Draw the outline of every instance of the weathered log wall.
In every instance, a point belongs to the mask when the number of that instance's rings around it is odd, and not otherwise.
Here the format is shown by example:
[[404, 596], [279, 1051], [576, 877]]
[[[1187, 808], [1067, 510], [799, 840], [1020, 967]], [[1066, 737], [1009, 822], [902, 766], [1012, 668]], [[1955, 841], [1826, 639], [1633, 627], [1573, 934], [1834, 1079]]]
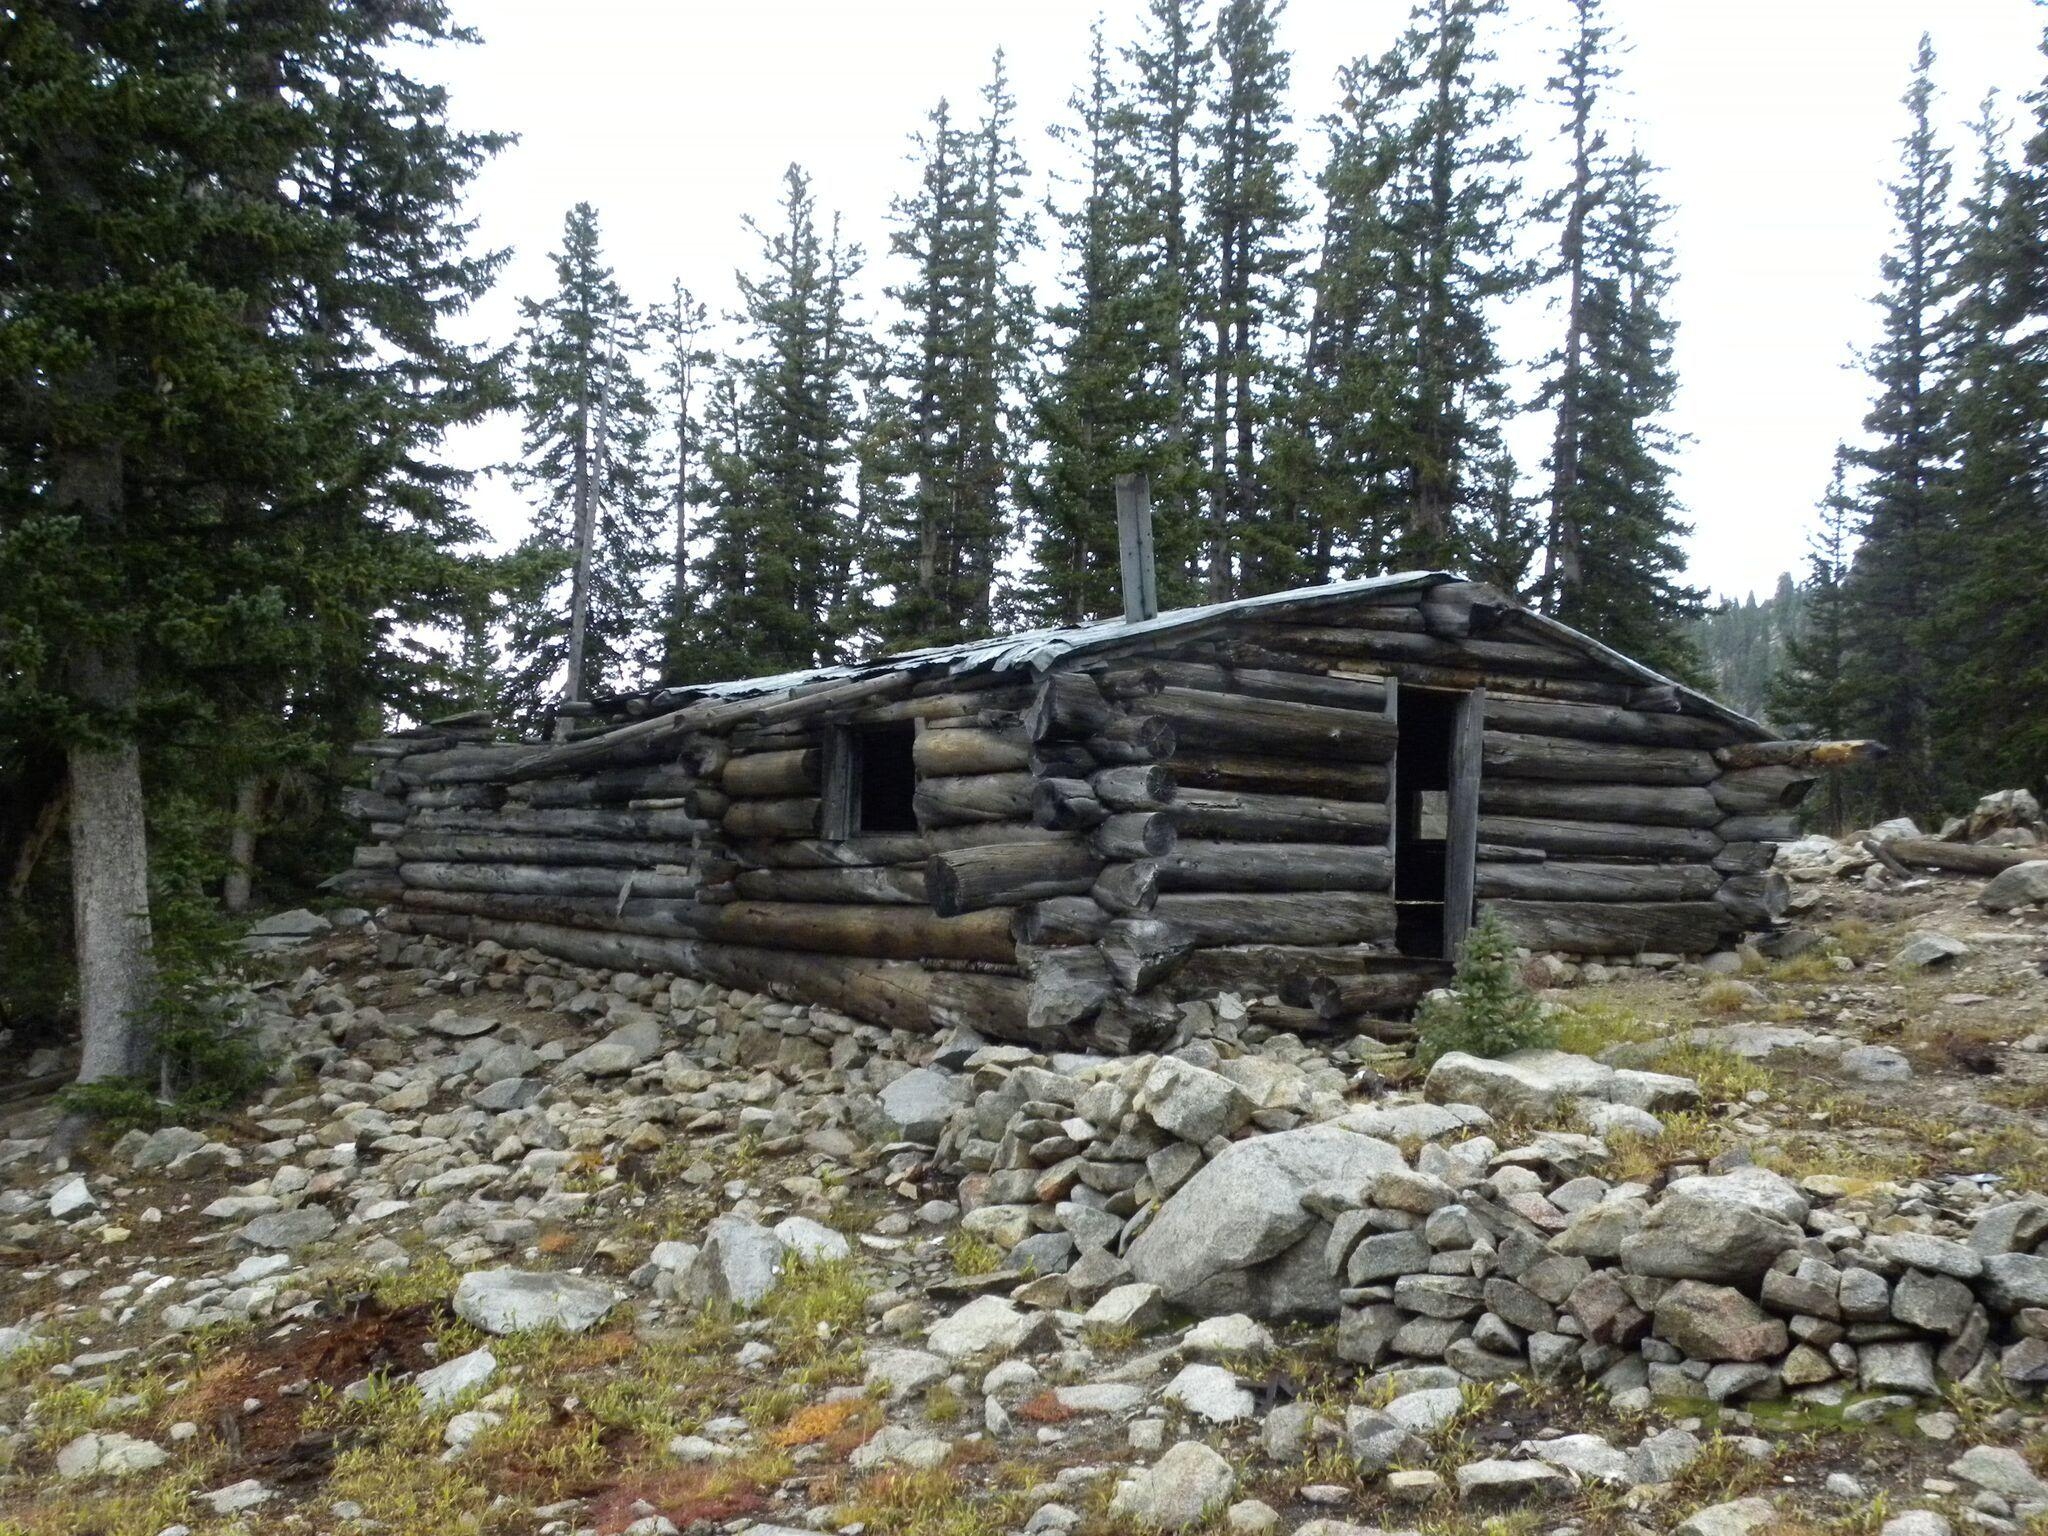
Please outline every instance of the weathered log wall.
[[[394, 925], [417, 932], [517, 940], [584, 963], [666, 967], [931, 1028], [961, 1018], [996, 1037], [1143, 1047], [1173, 1025], [1166, 1001], [1225, 989], [1282, 995], [1278, 1018], [1332, 1021], [1407, 1004], [1441, 972], [1398, 955], [1392, 836], [1402, 688], [1485, 688], [1476, 899], [1529, 946], [1592, 955], [1703, 951], [1783, 911], [1784, 886], [1768, 870], [1775, 842], [1797, 834], [1791, 808], [1829, 754], [1818, 744], [1773, 744], [1460, 583], [1206, 623], [1078, 653], [1043, 676], [887, 674], [801, 686], [752, 702], [716, 698], [553, 747], [483, 742], [430, 731], [365, 745], [376, 769], [349, 807], [371, 830], [342, 888], [395, 904]], [[848, 745], [864, 726], [914, 721], [907, 830], [859, 831]]]

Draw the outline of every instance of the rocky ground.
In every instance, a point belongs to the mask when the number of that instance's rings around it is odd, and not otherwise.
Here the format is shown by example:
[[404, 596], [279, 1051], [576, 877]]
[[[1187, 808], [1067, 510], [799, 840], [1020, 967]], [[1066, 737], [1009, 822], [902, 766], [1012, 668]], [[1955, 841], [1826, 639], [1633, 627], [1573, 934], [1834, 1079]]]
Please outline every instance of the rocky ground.
[[67, 1168], [48, 1163], [51, 1105], [17, 1102], [0, 1133], [0, 1532], [57, 1533], [829, 1531], [942, 1536], [1192, 1529], [1344, 1536], [1362, 1529], [1517, 1532], [2048, 1531], [2048, 1202], [2024, 1198], [2048, 1181], [2048, 911], [1980, 909], [1975, 880], [1896, 880], [1817, 856], [1800, 882], [1791, 932], [1703, 967], [1531, 964], [1572, 1054], [1501, 1065], [1450, 1057], [1427, 1076], [1384, 1045], [1266, 1035], [1233, 998], [1193, 1009], [1176, 1052], [1133, 1062], [1044, 1057], [963, 1037], [936, 1042], [674, 979], [583, 973], [526, 955], [444, 949], [357, 927], [277, 951], [250, 1005], [280, 1072], [259, 1103], [209, 1126], [105, 1137]]

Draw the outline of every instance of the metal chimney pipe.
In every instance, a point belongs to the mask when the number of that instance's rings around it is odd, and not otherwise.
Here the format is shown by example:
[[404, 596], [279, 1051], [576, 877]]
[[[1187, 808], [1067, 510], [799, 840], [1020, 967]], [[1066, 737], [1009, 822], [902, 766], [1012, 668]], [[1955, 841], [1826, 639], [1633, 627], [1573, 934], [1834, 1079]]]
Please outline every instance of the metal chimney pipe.
[[1125, 622], [1138, 622], [1156, 617], [1159, 612], [1153, 549], [1149, 475], [1141, 471], [1116, 476], [1115, 485], [1124, 614]]

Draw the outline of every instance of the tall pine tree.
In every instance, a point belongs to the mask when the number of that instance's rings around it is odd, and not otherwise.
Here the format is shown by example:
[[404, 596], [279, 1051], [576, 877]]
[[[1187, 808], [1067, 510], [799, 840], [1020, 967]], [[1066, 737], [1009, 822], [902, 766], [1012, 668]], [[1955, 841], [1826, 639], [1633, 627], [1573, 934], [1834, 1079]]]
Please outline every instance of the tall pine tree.
[[1953, 232], [1949, 223], [1950, 162], [1933, 129], [1932, 48], [1923, 35], [1904, 102], [1909, 118], [1898, 177], [1889, 188], [1897, 243], [1881, 262], [1881, 338], [1864, 359], [1874, 398], [1863, 424], [1867, 439], [1848, 456], [1862, 478], [1858, 496], [1864, 511], [1860, 550], [1849, 584], [1850, 684], [1866, 732], [1884, 741], [1890, 751], [1872, 773], [1877, 812], [1882, 815], [1926, 813], [1942, 793], [1932, 737], [1932, 711], [1941, 680], [1927, 662], [1942, 610], [1941, 558], [1952, 474], [1952, 456], [1945, 407], [1952, 349], [1946, 316], [1953, 280]]
[[807, 668], [840, 660], [850, 639], [850, 584], [860, 552], [848, 496], [858, 446], [857, 393], [871, 346], [851, 316], [862, 253], [843, 239], [836, 218], [822, 228], [809, 177], [794, 164], [785, 173], [780, 222], [772, 228], [757, 226], [760, 268], [740, 274], [742, 344], [713, 385], [707, 407], [707, 553], [700, 563], [683, 669], [691, 680]]
[[1245, 591], [1285, 586], [1294, 572], [1288, 531], [1261, 523], [1271, 511], [1261, 450], [1281, 361], [1282, 330], [1296, 310], [1299, 251], [1293, 243], [1302, 211], [1291, 178], [1296, 149], [1288, 136], [1289, 59], [1277, 42], [1276, 22], [1285, 0], [1223, 0], [1213, 30], [1214, 75], [1202, 143], [1207, 152], [1200, 187], [1200, 234], [1211, 255], [1201, 300], [1211, 339], [1209, 364], [1207, 581], [1210, 600], [1221, 600]]
[[537, 714], [557, 691], [566, 704], [643, 683], [652, 659], [656, 615], [647, 590], [660, 566], [660, 528], [664, 503], [653, 460], [654, 407], [637, 368], [647, 348], [645, 323], [604, 261], [597, 216], [590, 204], [580, 202], [565, 218], [562, 246], [554, 256], [555, 290], [522, 303], [520, 404], [524, 422], [523, 455], [514, 472], [515, 484], [535, 497], [534, 525], [525, 547], [545, 562], [546, 579], [518, 594], [511, 613], [513, 665], [505, 696], [526, 713]]
[[[1809, 538], [1807, 569], [1800, 588], [1804, 599], [1799, 629], [1789, 640], [1769, 689], [1771, 718], [1789, 733], [1839, 741], [1855, 730], [1855, 701], [1848, 686], [1847, 586], [1854, 555], [1855, 532], [1862, 515], [1847, 485], [1844, 450], [1838, 448], [1828, 491], [1819, 506], [1819, 519]], [[1841, 772], [1824, 775], [1819, 816], [1826, 830], [1837, 834], [1848, 826], [1849, 791]]]
[[699, 493], [698, 480], [701, 424], [699, 420], [704, 375], [715, 363], [715, 354], [702, 344], [708, 323], [708, 307], [678, 281], [667, 304], [656, 314], [654, 327], [660, 387], [657, 409], [667, 441], [664, 470], [669, 488], [672, 551], [664, 626], [663, 677], [678, 677], [684, 664], [679, 652], [687, 637], [690, 573], [691, 508]]

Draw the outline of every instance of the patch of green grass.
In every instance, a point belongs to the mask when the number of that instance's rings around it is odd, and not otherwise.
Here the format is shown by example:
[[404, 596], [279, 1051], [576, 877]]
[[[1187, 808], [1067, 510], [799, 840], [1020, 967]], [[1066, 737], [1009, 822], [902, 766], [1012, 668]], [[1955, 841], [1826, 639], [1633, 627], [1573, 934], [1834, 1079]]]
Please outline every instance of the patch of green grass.
[[948, 1239], [949, 1255], [956, 1275], [969, 1277], [992, 1273], [1001, 1266], [1004, 1252], [995, 1244], [963, 1229], [955, 1229]]
[[999, 1536], [1020, 1526], [1030, 1510], [1017, 1493], [999, 1490], [976, 1494], [948, 1467], [924, 1470], [894, 1469], [864, 1479], [835, 1509], [834, 1526], [841, 1529], [857, 1523], [870, 1530], [892, 1536]]
[[1711, 1102], [1737, 1102], [1754, 1090], [1770, 1091], [1774, 1085], [1773, 1075], [1764, 1067], [1718, 1047], [1683, 1044], [1661, 1053], [1655, 1063], [1655, 1070], [1692, 1078], [1699, 1083], [1703, 1096]]
[[1575, 998], [1558, 1019], [1558, 1049], [1593, 1057], [1615, 1045], [1645, 1043], [1663, 1038], [1667, 1030], [1624, 1002], [1592, 995]]

